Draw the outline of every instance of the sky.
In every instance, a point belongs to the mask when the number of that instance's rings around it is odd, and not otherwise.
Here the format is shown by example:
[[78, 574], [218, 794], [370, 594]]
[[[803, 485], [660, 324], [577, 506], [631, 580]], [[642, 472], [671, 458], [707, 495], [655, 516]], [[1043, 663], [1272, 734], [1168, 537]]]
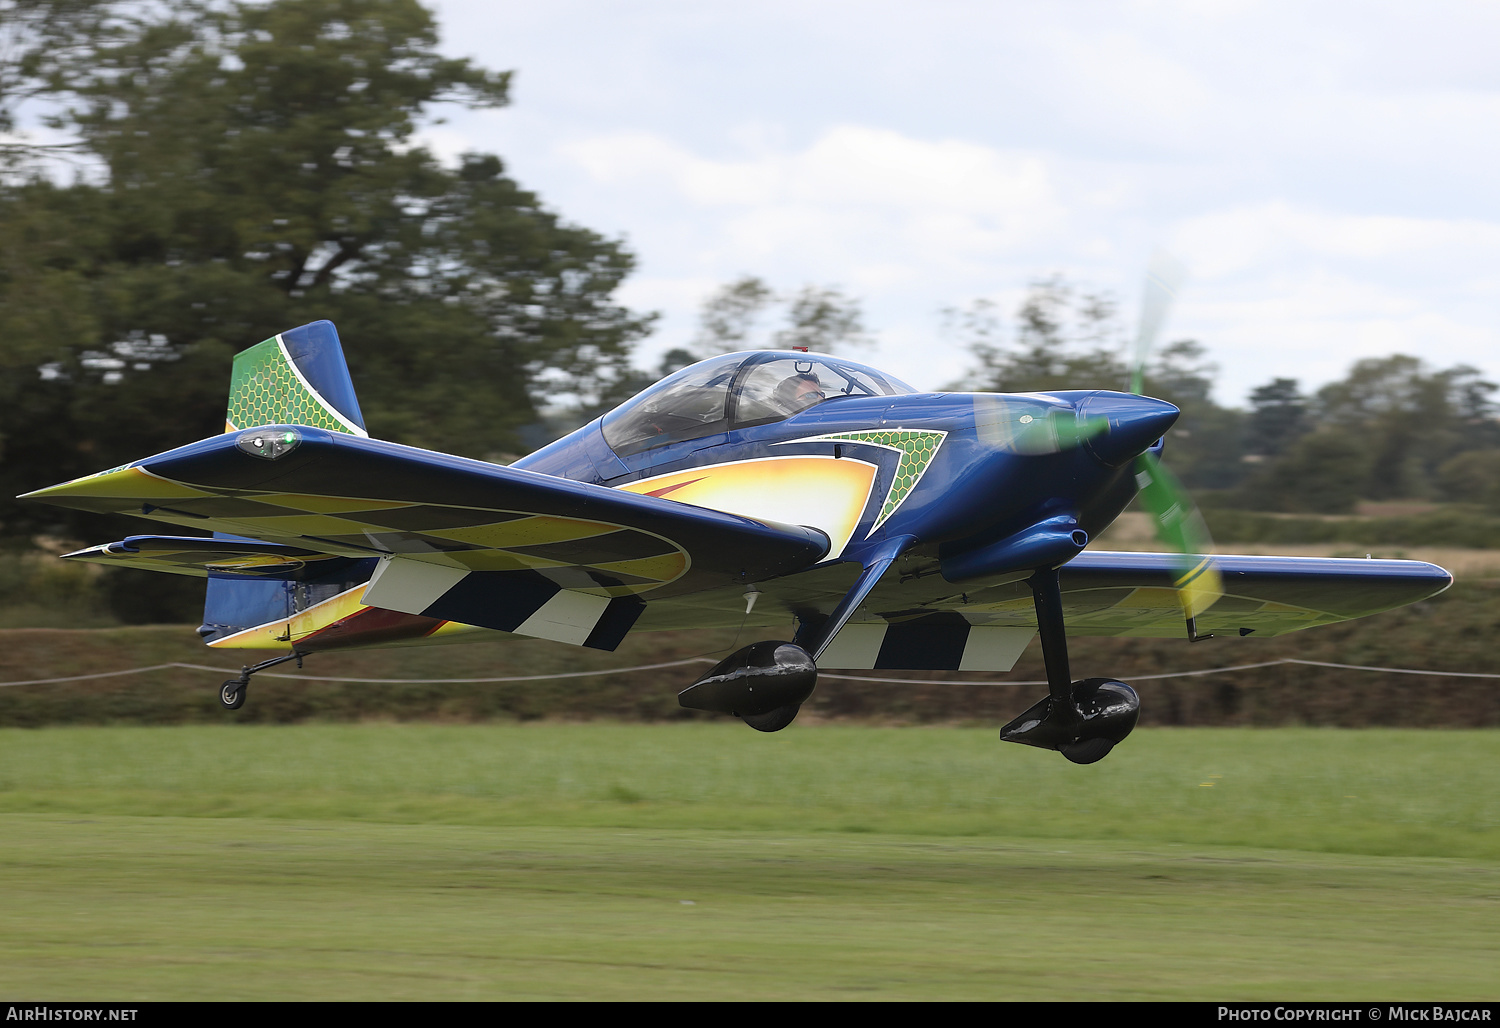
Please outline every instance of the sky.
[[1439, 366], [1472, 363], [1500, 381], [1500, 60], [1500, 5], [1472, 3], [1076, 2], [696, 2], [609, 0], [435, 0], [446, 52], [515, 73], [511, 106], [490, 112], [455, 111], [422, 140], [446, 159], [470, 149], [500, 154], [514, 177], [567, 220], [624, 241], [639, 263], [618, 297], [632, 308], [661, 312], [656, 333], [639, 347], [642, 365], [692, 338], [700, 305], [717, 286], [748, 273], [786, 291], [811, 283], [836, 286], [860, 298], [876, 344], [859, 356], [925, 389], [958, 379], [973, 360], [943, 327], [940, 311], [987, 297], [1009, 315], [1030, 281], [1059, 273], [1082, 289], [1111, 291], [1133, 321], [1150, 255], [1164, 248], [1188, 269], [1166, 338], [1197, 338], [1220, 368], [1218, 399], [1233, 404], [1276, 375], [1300, 379], [1308, 389], [1342, 376], [1354, 360], [1405, 351]]

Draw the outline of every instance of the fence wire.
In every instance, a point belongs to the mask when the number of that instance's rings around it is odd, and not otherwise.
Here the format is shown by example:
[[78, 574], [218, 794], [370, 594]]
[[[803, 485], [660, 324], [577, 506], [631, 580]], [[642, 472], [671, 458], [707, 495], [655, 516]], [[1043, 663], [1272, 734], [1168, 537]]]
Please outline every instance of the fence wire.
[[[716, 662], [709, 657], [695, 657], [674, 661], [625, 667], [546, 674], [468, 678], [371, 678], [344, 676], [319, 676], [258, 671], [258, 676], [296, 681], [368, 684], [503, 684], [606, 676]], [[1187, 671], [1131, 676], [1132, 682], [1204, 676], [1284, 665], [1299, 665], [1366, 672], [1477, 679], [1500, 679], [1500, 673], [1464, 672], [1357, 665], [1283, 657], [1277, 660]], [[239, 676], [241, 669], [177, 662], [88, 674], [17, 681], [0, 682], [0, 688], [62, 683], [126, 676], [176, 668]], [[1049, 684], [1046, 680], [975, 680], [919, 679], [851, 675], [820, 671], [818, 677], [833, 680], [886, 684], [937, 685], [1005, 685], [1040, 686]]]

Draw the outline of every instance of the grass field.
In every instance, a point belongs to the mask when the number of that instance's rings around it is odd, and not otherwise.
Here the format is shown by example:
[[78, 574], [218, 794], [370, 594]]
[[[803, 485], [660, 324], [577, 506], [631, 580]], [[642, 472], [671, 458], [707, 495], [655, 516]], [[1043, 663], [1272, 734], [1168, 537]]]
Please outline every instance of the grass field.
[[735, 724], [638, 725], [533, 723], [521, 725], [396, 724], [0, 730], [0, 997], [36, 999], [333, 998], [904, 998], [1497, 999], [1500, 955], [1500, 734], [1493, 731], [1141, 730], [1104, 763], [1080, 769], [1044, 752], [999, 745], [991, 729], [815, 726], [764, 737]]

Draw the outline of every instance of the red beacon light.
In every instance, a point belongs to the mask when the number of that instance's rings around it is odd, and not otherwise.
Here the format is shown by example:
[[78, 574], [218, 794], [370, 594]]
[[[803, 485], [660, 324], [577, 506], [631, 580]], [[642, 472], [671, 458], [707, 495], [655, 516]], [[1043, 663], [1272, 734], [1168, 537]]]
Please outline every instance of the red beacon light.
[[794, 346], [790, 348], [794, 351], [806, 353], [810, 351], [808, 346]]

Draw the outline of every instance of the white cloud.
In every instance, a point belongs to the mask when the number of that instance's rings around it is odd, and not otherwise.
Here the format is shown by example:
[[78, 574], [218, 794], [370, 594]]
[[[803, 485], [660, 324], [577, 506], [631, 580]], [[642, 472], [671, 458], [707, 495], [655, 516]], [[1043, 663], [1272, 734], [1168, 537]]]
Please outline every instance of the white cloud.
[[1005, 152], [969, 142], [917, 140], [889, 130], [838, 125], [801, 150], [766, 151], [734, 159], [710, 159], [651, 133], [612, 134], [568, 142], [559, 150], [599, 185], [614, 191], [654, 196], [653, 210], [675, 209], [675, 218], [703, 223], [701, 261], [715, 265], [783, 263], [825, 279], [886, 284], [989, 261], [1001, 254], [1018, 255], [1062, 228], [1066, 213], [1058, 201], [1046, 161], [1033, 154]]
[[[784, 288], [812, 280], [846, 285], [866, 298], [871, 324], [883, 335], [877, 358], [925, 388], [957, 379], [968, 359], [937, 338], [937, 310], [983, 295], [1007, 293], [1034, 276], [1060, 269], [1082, 284], [1114, 286], [1129, 304], [1135, 300], [1135, 275], [1154, 234], [1140, 217], [1155, 171], [1127, 163], [1092, 162], [1085, 168], [1054, 155], [999, 149], [971, 141], [915, 139], [887, 129], [840, 124], [798, 149], [757, 146], [755, 152], [731, 157], [708, 157], [654, 133], [614, 133], [572, 140], [558, 151], [600, 189], [621, 199], [649, 197], [630, 231], [649, 251], [658, 225], [672, 223], [671, 237], [690, 244], [671, 261], [659, 261], [629, 297], [651, 297], [666, 314], [662, 337], [647, 352], [686, 342], [700, 301], [715, 285], [749, 270]], [[1274, 374], [1315, 382], [1340, 376], [1357, 354], [1425, 351], [1438, 363], [1493, 361], [1487, 350], [1497, 327], [1482, 301], [1495, 294], [1490, 255], [1500, 251], [1500, 223], [1475, 219], [1353, 214], [1276, 199], [1210, 209], [1159, 224], [1157, 232], [1190, 267], [1190, 280], [1169, 332], [1203, 339], [1224, 370], [1222, 394], [1231, 401]], [[1447, 310], [1434, 309], [1437, 292], [1447, 295]]]
[[442, 125], [424, 126], [412, 139], [412, 145], [426, 148], [439, 162], [448, 167], [455, 167], [464, 153], [479, 149], [470, 135]]
[[600, 183], [617, 184], [630, 179], [663, 178], [674, 183], [683, 199], [696, 206], [809, 205], [824, 209], [874, 207], [883, 210], [949, 210], [1038, 227], [1056, 212], [1045, 161], [1034, 155], [1002, 152], [970, 141], [919, 141], [889, 130], [847, 125], [831, 128], [803, 151], [766, 151], [734, 161], [701, 157], [663, 137], [647, 133], [618, 133], [566, 142], [559, 150]]
[[447, 26], [491, 66], [519, 68], [516, 109], [452, 121], [478, 148], [500, 151], [523, 183], [572, 220], [627, 239], [641, 266], [622, 296], [666, 314], [645, 355], [689, 338], [700, 299], [716, 284], [750, 271], [785, 289], [810, 281], [842, 284], [862, 295], [883, 347], [871, 359], [925, 387], [951, 380], [965, 359], [937, 339], [937, 309], [987, 294], [1008, 309], [1027, 280], [1058, 270], [1084, 285], [1116, 289], [1130, 310], [1149, 251], [1163, 241], [1189, 265], [1190, 275], [1168, 333], [1200, 338], [1223, 367], [1222, 397], [1234, 401], [1275, 374], [1315, 384], [1341, 375], [1355, 358], [1406, 350], [1442, 365], [1464, 359], [1500, 376], [1500, 204], [1492, 182], [1500, 155], [1500, 69], [1491, 52], [1500, 14], [1484, 5], [1438, 0], [1419, 6], [1333, 0], [1317, 6], [1274, 0], [1102, 3], [904, 2], [614, 5], [569, 3], [508, 8], [502, 33], [492, 5], [438, 0]]
[[[650, 214], [628, 230], [632, 238], [649, 247], [650, 225], [671, 220], [676, 239], [690, 234], [697, 245], [671, 262], [673, 278], [658, 264], [650, 286], [631, 294], [661, 296], [668, 315], [665, 336], [651, 350], [685, 342], [698, 305], [714, 285], [746, 271], [763, 275], [783, 289], [809, 281], [843, 285], [865, 297], [873, 326], [906, 339], [935, 332], [938, 308], [1009, 283], [1012, 272], [995, 273], [997, 266], [1030, 261], [1027, 255], [1064, 231], [1067, 216], [1046, 161], [1035, 154], [1004, 151], [970, 142], [919, 140], [890, 130], [846, 125], [833, 127], [801, 149], [756, 147], [754, 152], [728, 158], [709, 158], [653, 133], [617, 133], [572, 140], [559, 148], [560, 154], [608, 194], [644, 201]], [[931, 386], [955, 377], [962, 369], [944, 361], [939, 380], [910, 347], [897, 346], [893, 335], [888, 350], [910, 369], [893, 368]], [[699, 291], [691, 304], [683, 304], [689, 282]]]
[[1241, 275], [1229, 280], [1194, 282], [1186, 291], [1173, 335], [1191, 335], [1209, 341], [1227, 380], [1238, 384], [1240, 393], [1273, 377], [1293, 377], [1312, 387], [1343, 376], [1355, 359], [1401, 353], [1416, 355], [1438, 368], [1460, 363], [1494, 367], [1495, 314], [1484, 310], [1438, 309], [1421, 289], [1314, 267], [1298, 275], [1277, 262], [1258, 274]]
[[1295, 206], [1282, 200], [1221, 210], [1184, 220], [1173, 233], [1173, 247], [1190, 259], [1199, 275], [1216, 277], [1318, 259], [1335, 259], [1364, 264], [1386, 262], [1402, 267], [1434, 262], [1446, 267], [1453, 262], [1490, 262], [1500, 250], [1500, 223], [1480, 220], [1353, 214]]
[[1184, 222], [1174, 235], [1175, 246], [1196, 272], [1181, 315], [1213, 345], [1227, 371], [1237, 380], [1246, 381], [1258, 366], [1274, 365], [1280, 374], [1318, 382], [1341, 376], [1355, 357], [1406, 352], [1441, 366], [1462, 362], [1495, 368], [1500, 332], [1495, 257], [1500, 251], [1500, 224], [1480, 220], [1360, 215], [1310, 209], [1277, 202], [1210, 213]]

